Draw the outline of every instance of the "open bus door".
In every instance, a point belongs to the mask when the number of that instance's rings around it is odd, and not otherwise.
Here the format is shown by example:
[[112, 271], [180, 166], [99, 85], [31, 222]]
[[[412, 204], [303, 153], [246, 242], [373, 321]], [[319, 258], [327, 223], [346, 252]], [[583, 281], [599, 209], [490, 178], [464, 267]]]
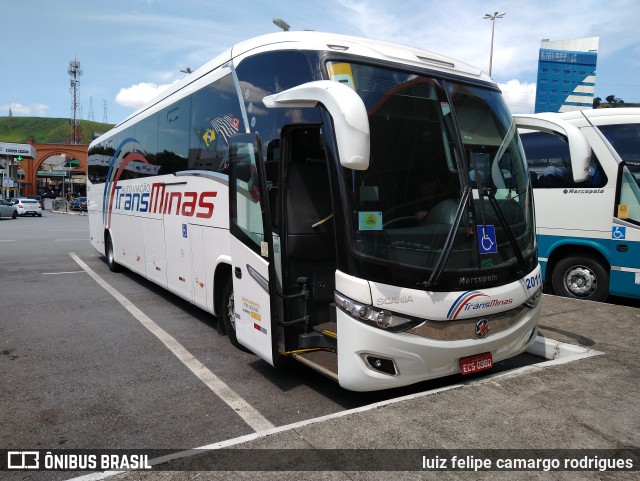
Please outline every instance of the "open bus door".
[[260, 158], [261, 152], [257, 136], [250, 134], [236, 134], [229, 139], [229, 177], [231, 250], [235, 327], [235, 333], [238, 343], [247, 348], [271, 364], [275, 365], [273, 350], [275, 335], [275, 321], [272, 317], [271, 300], [273, 299], [270, 278], [270, 255], [273, 251], [270, 230], [268, 202], [265, 176]]

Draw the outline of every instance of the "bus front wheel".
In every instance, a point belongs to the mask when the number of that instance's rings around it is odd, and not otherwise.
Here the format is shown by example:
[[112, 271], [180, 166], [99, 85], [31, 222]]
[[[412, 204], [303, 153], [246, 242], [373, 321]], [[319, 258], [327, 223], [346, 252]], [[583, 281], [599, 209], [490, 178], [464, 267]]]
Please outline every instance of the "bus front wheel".
[[561, 296], [596, 301], [605, 301], [609, 294], [609, 273], [601, 263], [591, 256], [570, 256], [562, 259], [557, 263], [553, 271], [552, 278], [552, 283], [555, 294]]
[[226, 332], [232, 345], [241, 350], [247, 352], [251, 352], [238, 342], [236, 335], [236, 329], [235, 306], [233, 288], [233, 282], [231, 278], [228, 278], [225, 283], [222, 293], [222, 320]]

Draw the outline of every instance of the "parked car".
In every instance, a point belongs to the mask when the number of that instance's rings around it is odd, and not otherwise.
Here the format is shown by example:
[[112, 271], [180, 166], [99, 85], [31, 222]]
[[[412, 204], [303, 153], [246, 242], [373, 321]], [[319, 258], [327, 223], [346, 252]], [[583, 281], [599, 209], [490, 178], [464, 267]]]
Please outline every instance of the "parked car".
[[42, 198], [47, 198], [54, 199], [58, 196], [56, 192], [52, 191], [42, 192]]
[[37, 200], [40, 204], [41, 208], [44, 209], [44, 203], [43, 198], [39, 195], [28, 195], [27, 198]]
[[8, 201], [4, 199], [0, 199], [0, 218], [4, 217], [8, 217], [13, 219], [17, 219], [18, 212], [17, 207], [13, 205]]
[[87, 209], [87, 197], [78, 197], [71, 201], [68, 207], [72, 210], [81, 211], [86, 211]]
[[38, 200], [34, 199], [24, 198], [13, 198], [11, 204], [17, 208], [17, 215], [21, 215], [19, 216], [30, 214], [34, 216], [42, 217], [42, 208]]

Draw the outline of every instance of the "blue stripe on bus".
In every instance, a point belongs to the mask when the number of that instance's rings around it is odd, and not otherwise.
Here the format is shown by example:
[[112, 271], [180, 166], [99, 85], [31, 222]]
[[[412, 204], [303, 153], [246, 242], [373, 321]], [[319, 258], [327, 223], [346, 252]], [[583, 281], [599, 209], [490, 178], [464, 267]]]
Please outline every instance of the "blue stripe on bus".
[[[585, 247], [596, 251], [601, 254], [614, 269], [610, 273], [609, 291], [613, 295], [636, 298], [640, 298], [640, 274], [633, 272], [617, 271], [614, 267], [640, 269], [640, 242], [636, 241], [590, 238], [584, 238], [563, 236], [537, 235], [539, 259], [548, 259], [552, 257], [554, 251], [561, 247]], [[546, 278], [547, 261], [539, 261], [544, 281], [551, 280]], [[621, 245], [626, 245], [626, 252], [621, 252], [616, 248]]]

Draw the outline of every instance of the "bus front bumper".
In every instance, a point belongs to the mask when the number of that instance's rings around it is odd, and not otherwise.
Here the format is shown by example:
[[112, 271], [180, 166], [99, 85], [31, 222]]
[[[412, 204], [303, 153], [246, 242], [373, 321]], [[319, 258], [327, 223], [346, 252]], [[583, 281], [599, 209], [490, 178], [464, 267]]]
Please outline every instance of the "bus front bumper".
[[[540, 302], [534, 307], [526, 311], [514, 326], [481, 339], [441, 340], [427, 338], [405, 332], [390, 332], [368, 325], [353, 318], [341, 310], [337, 308], [338, 354], [338, 374], [339, 384], [344, 388], [355, 391], [371, 391], [403, 386], [427, 380], [461, 373], [460, 359], [484, 353], [491, 353], [493, 363], [516, 356], [525, 351], [533, 342], [537, 333], [537, 327], [541, 306]], [[378, 365], [379, 369], [371, 365]]]

